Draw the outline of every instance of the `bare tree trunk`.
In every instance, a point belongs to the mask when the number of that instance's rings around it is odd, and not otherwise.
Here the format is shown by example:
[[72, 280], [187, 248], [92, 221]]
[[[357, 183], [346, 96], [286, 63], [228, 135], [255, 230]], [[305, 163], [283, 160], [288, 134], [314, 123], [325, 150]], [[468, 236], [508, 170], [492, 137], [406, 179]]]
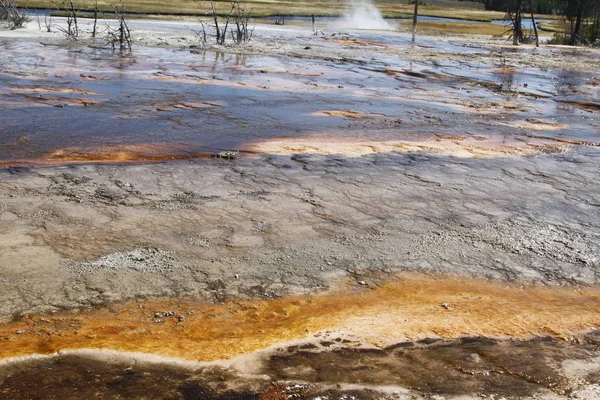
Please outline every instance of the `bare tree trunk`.
[[94, 15], [94, 20], [93, 27], [92, 38], [94, 38], [96, 37], [96, 33], [98, 14], [98, 2], [99, 1], [95, 0]]
[[129, 27], [125, 18], [125, 11], [123, 5], [117, 6], [113, 5], [113, 9], [117, 20], [120, 26], [116, 30], [110, 27], [110, 25], [106, 24], [107, 30], [109, 43], [110, 43], [114, 51], [118, 43], [119, 49], [122, 53], [125, 50], [131, 50], [132, 48], [133, 41]]
[[412, 32], [412, 41], [415, 42], [417, 30], [418, 10], [418, 6], [419, 0], [415, 0], [415, 4], [413, 17]]
[[533, 12], [533, 6], [532, 4], [531, 13], [531, 19], [534, 31], [536, 43], [536, 47], [539, 47], [539, 39], [538, 32], [537, 28], [536, 23]]
[[522, 8], [523, 0], [517, 0], [515, 4], [513, 21], [513, 45], [518, 45], [521, 40], [523, 35], [522, 32]]
[[580, 4], [577, 14], [575, 24], [571, 38], [570, 43], [570, 45], [576, 45], [580, 37], [581, 26], [583, 17], [583, 8]]
[[[65, 28], [58, 26], [57, 29], [64, 33], [67, 38], [72, 39], [77, 39], [79, 34], [78, 24], [77, 17], [77, 11], [74, 6], [73, 0], [64, 0], [60, 3], [56, 4], [57, 10], [66, 12], [66, 21], [67, 27]], [[47, 24], [48, 31], [51, 30]]]
[[221, 31], [219, 25], [218, 17], [216, 9], [216, 5], [214, 0], [211, 0], [210, 2], [212, 10], [212, 15], [216, 33], [216, 40], [217, 44], [221, 44]]
[[596, 6], [593, 23], [592, 27], [592, 31], [590, 40], [593, 45], [598, 39], [598, 32], [600, 25], [600, 2], [596, 1]]
[[44, 19], [44, 21], [47, 33], [52, 31], [52, 19], [51, 15], [48, 19], [48, 16], [45, 16]]
[[235, 10], [236, 4], [238, 0], [231, 0], [231, 8], [229, 13], [226, 18], [223, 30], [221, 34], [221, 38], [222, 42], [221, 45], [224, 45], [226, 41], [226, 36], [230, 20], [232, 17]]
[[18, 9], [16, 4], [15, 4], [14, 0], [0, 0], [0, 20], [3, 20], [9, 23], [9, 29], [12, 30], [23, 27], [26, 22], [31, 20], [26, 16], [24, 12]]
[[73, 2], [73, 0], [69, 0], [71, 13], [74, 23], [74, 33], [75, 33], [74, 37], [78, 37], [78, 31], [77, 12], [75, 9]]

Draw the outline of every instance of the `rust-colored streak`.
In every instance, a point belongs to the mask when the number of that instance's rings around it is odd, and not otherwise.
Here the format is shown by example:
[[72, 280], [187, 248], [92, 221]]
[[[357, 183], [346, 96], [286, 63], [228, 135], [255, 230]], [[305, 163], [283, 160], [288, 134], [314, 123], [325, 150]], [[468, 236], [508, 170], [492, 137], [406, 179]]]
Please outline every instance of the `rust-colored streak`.
[[133, 145], [107, 146], [96, 148], [70, 148], [60, 149], [47, 154], [44, 159], [47, 163], [52, 164], [64, 162], [116, 162], [120, 163], [127, 162], [154, 161], [160, 161], [176, 159], [184, 159], [196, 157], [196, 154], [190, 154], [187, 147], [183, 145], [163, 143], [147, 143], [149, 144]]
[[600, 326], [600, 288], [510, 288], [501, 284], [458, 278], [442, 278], [404, 277], [373, 289], [347, 289], [341, 293], [310, 296], [294, 296], [271, 300], [245, 300], [216, 305], [209, 305], [187, 299], [160, 299], [125, 303], [83, 312], [24, 317], [21, 321], [0, 326], [0, 358], [38, 354], [50, 354], [63, 349], [106, 348], [127, 351], [138, 351], [193, 360], [206, 361], [229, 358], [285, 342], [304, 338], [325, 330], [354, 337], [381, 346], [408, 339], [416, 339], [434, 335], [450, 338], [466, 335], [528, 337], [539, 335], [566, 336]]
[[170, 160], [178, 160], [195, 158], [208, 157], [210, 154], [191, 152], [189, 145], [174, 143], [147, 143], [145, 144], [136, 144], [103, 146], [95, 148], [68, 148], [58, 149], [45, 154], [38, 158], [29, 160], [20, 160], [0, 161], [0, 168], [9, 166], [34, 165], [56, 165], [69, 164], [74, 162], [90, 164], [97, 163], [101, 163], [105, 164], [116, 163], [122, 164], [127, 163], [150, 162], [158, 162]]
[[344, 117], [354, 119], [361, 118], [365, 117], [365, 114], [360, 112], [355, 111], [343, 110], [328, 110], [324, 111], [319, 111], [312, 113], [312, 115], [321, 116], [327, 116]]
[[30, 95], [25, 95], [26, 99], [50, 106], [56, 107], [73, 106], [79, 106], [79, 105], [87, 107], [88, 106], [95, 105], [100, 103], [99, 101], [80, 98], [46, 97], [41, 97]]

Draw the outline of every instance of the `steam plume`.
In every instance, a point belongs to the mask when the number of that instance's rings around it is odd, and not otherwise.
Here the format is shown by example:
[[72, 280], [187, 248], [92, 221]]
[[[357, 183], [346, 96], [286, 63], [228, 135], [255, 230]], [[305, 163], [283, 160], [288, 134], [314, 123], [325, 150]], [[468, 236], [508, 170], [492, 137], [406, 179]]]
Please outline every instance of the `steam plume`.
[[380, 29], [384, 30], [395, 29], [392, 25], [383, 18], [381, 13], [377, 7], [373, 4], [372, 0], [346, 0], [346, 5], [348, 10], [343, 17], [340, 26], [344, 28], [369, 29]]

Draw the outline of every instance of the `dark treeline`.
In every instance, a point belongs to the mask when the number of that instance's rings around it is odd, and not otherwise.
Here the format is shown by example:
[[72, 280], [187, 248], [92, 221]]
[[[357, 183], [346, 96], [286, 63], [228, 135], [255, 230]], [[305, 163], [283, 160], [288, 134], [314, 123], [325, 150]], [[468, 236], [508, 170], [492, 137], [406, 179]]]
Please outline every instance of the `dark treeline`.
[[574, 45], [578, 44], [591, 45], [598, 45], [600, 41], [600, 0], [484, 0], [486, 10], [504, 11], [512, 22], [511, 30], [514, 38], [516, 34], [516, 42], [523, 42], [528, 40], [519, 24], [524, 18], [533, 18], [533, 14], [546, 14], [561, 15], [564, 28], [564, 32], [555, 34], [555, 39], [557, 43]]
[[[533, 3], [533, 12], [537, 14], [560, 14], [560, 6], [558, 3], [565, 0], [538, 0]], [[512, 1], [508, 0], [484, 0], [485, 10], [503, 11], [507, 11], [507, 5]], [[529, 3], [525, 5], [524, 11], [528, 13], [531, 11], [531, 5]]]

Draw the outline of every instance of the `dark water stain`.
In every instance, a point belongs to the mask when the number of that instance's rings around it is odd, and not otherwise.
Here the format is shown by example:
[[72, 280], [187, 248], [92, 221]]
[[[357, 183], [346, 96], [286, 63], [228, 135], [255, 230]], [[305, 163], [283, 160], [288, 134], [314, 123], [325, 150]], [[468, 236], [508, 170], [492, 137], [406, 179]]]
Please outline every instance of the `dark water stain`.
[[[279, 353], [271, 356], [264, 371], [275, 380], [297, 380], [318, 383], [335, 383], [342, 382], [360, 385], [382, 385], [403, 387], [423, 393], [446, 395], [455, 395], [485, 393], [511, 397], [529, 396], [544, 388], [561, 395], [570, 394], [569, 380], [559, 372], [557, 366], [566, 359], [584, 359], [598, 352], [597, 334], [589, 334], [578, 345], [551, 338], [537, 338], [529, 341], [507, 340], [501, 341], [479, 337], [465, 338], [455, 341], [420, 341], [416, 343], [403, 343], [380, 350], [343, 348], [326, 352], [297, 350], [291, 353]], [[596, 378], [589, 375], [589, 379], [595, 382]]]
[[[386, 397], [375, 389], [380, 386], [405, 388], [423, 396], [438, 395], [447, 396], [484, 394], [503, 396], [507, 398], [521, 398], [546, 390], [562, 395], [569, 395], [572, 389], [569, 377], [562, 375], [560, 365], [565, 360], [588, 360], [599, 355], [600, 334], [593, 332], [569, 342], [551, 338], [537, 338], [530, 340], [499, 340], [482, 337], [474, 337], [425, 343], [425, 341], [401, 343], [382, 349], [349, 348], [337, 341], [339, 347], [332, 349], [315, 346], [309, 349], [297, 346], [282, 348], [262, 361], [262, 372], [268, 376], [241, 375], [233, 370], [215, 366], [192, 370], [177, 365], [144, 363], [123, 359], [103, 362], [81, 355], [64, 355], [42, 360], [32, 360], [0, 367], [0, 399], [76, 399], [91, 398], [242, 400], [313, 399], [317, 397], [335, 399], [350, 398], [367, 400]], [[584, 379], [589, 385], [600, 382], [599, 371], [591, 371]]]
[[184, 400], [197, 400], [201, 399], [208, 400], [259, 400], [260, 396], [258, 393], [254, 393], [250, 391], [245, 392], [229, 390], [221, 392], [209, 389], [205, 387], [201, 384], [196, 382], [189, 382], [178, 388]]
[[258, 399], [258, 395], [254, 393], [251, 387], [233, 389], [226, 383], [235, 381], [235, 376], [221, 368], [207, 368], [198, 373], [167, 364], [155, 365], [148, 364], [139, 366], [130, 362], [103, 362], [80, 356], [69, 355], [42, 361], [34, 361], [26, 366], [21, 366], [0, 383], [0, 399], [89, 399], [93, 398], [160, 399], [202, 399], [219, 400], [223, 399], [246, 400]]

